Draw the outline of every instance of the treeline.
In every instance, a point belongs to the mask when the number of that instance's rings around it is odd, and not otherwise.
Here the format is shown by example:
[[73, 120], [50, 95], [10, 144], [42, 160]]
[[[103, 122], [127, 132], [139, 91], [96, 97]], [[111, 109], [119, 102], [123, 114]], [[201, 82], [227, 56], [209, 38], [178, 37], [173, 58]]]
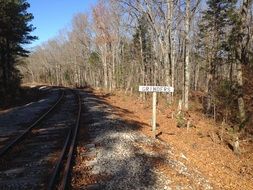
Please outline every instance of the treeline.
[[[252, 65], [252, 50], [253, 46], [252, 39], [253, 31], [252, 0], [209, 0], [205, 2], [200, 0], [164, 0], [160, 1], [150, 0], [100, 0], [92, 10], [92, 14], [80, 13], [73, 18], [70, 30], [61, 31], [57, 37], [37, 47], [26, 61], [28, 63], [22, 68], [26, 81], [43, 82], [58, 85], [68, 85], [102, 87], [112, 91], [116, 89], [123, 89], [127, 91], [137, 91], [139, 85], [167, 85], [172, 86], [182, 99], [184, 111], [189, 109], [189, 91], [201, 91], [204, 95], [204, 109], [206, 114], [210, 115], [214, 114], [214, 108], [220, 108], [223, 117], [230, 117], [234, 114], [241, 123], [246, 120], [243, 86], [243, 65]], [[169, 102], [173, 101], [174, 94], [168, 94], [167, 98]], [[236, 106], [236, 114], [232, 111]]]
[[16, 67], [17, 63], [21, 62], [21, 58], [27, 56], [29, 52], [24, 47], [25, 44], [27, 44], [36, 39], [36, 37], [29, 34], [35, 29], [29, 22], [33, 19], [33, 14], [26, 12], [30, 5], [24, 0], [0, 0], [0, 99], [2, 100], [6, 96], [10, 96], [15, 94], [19, 88], [21, 79], [21, 75], [19, 71]]

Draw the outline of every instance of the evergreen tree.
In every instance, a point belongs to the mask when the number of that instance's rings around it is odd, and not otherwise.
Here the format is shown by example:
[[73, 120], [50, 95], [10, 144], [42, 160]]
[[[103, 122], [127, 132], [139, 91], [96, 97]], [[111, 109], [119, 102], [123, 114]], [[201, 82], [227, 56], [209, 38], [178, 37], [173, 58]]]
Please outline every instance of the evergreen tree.
[[206, 88], [207, 97], [207, 101], [204, 108], [205, 108], [206, 113], [210, 114], [211, 110], [211, 105], [213, 101], [213, 94], [214, 94], [213, 90], [215, 87], [215, 78], [214, 80], [217, 65], [223, 63], [227, 56], [229, 52], [227, 47], [228, 37], [227, 33], [229, 33], [234, 23], [234, 20], [237, 0], [207, 0], [208, 9], [203, 12], [203, 16], [201, 21], [199, 25], [200, 31], [200, 44], [202, 51], [205, 55], [202, 57], [206, 57], [207, 67], [207, 72], [208, 74]]
[[15, 67], [15, 63], [17, 62], [17, 58], [21, 56], [22, 57], [27, 56], [29, 52], [22, 45], [28, 44], [34, 40], [38, 38], [29, 34], [35, 29], [32, 24], [28, 24], [33, 18], [32, 14], [27, 12], [27, 10], [30, 6], [26, 0], [0, 0], [0, 84], [2, 88], [2, 93], [8, 93], [13, 91], [19, 85], [20, 77], [18, 70]]
[[[148, 22], [145, 17], [146, 16], [142, 16], [138, 21], [139, 21], [136, 30], [135, 34], [133, 36], [133, 45], [134, 49], [133, 54], [134, 52], [135, 57], [137, 57], [139, 62], [142, 64], [144, 74], [147, 75], [147, 74], [151, 74], [152, 70], [151, 62], [151, 56], [152, 52], [151, 47], [151, 39], [150, 32], [148, 26]], [[149, 79], [145, 79], [146, 81], [144, 82], [151, 82], [146, 80], [148, 80]]]
[[211, 44], [208, 44], [210, 48], [208, 49], [214, 54], [213, 57], [213, 61], [218, 61], [220, 57], [221, 59], [225, 50], [226, 52], [226, 46], [228, 38], [227, 37], [226, 33], [230, 32], [231, 28], [234, 24], [234, 22], [236, 14], [236, 6], [237, 0], [208, 0], [207, 2], [208, 8], [207, 10], [203, 12], [203, 16], [200, 25], [199, 24], [200, 30], [200, 35], [204, 44], [207, 45], [205, 42], [207, 40], [204, 38], [210, 37], [211, 41]]

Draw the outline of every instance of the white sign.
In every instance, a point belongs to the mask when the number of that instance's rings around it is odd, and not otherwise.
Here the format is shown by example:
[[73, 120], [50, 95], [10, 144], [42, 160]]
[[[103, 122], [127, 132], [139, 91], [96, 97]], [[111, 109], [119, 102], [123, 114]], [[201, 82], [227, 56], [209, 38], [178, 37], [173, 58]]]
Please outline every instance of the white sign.
[[152, 117], [152, 129], [154, 138], [156, 138], [156, 106], [157, 92], [165, 92], [167, 93], [174, 92], [174, 88], [169, 86], [139, 86], [139, 91], [142, 92], [153, 92], [153, 96]]
[[170, 92], [174, 92], [174, 88], [169, 86], [139, 86], [139, 91], [142, 92], [164, 92], [168, 93]]

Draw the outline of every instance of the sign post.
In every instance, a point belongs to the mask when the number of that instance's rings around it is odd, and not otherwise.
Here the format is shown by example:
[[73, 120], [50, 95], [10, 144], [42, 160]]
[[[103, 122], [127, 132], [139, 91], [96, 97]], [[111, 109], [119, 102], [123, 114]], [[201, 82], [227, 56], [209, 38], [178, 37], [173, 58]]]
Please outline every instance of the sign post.
[[157, 96], [157, 92], [163, 92], [167, 93], [174, 92], [174, 88], [173, 87], [165, 86], [139, 86], [139, 91], [142, 92], [151, 92], [153, 93], [152, 106], [152, 130], [154, 138], [156, 137], [156, 108]]
[[156, 108], [157, 96], [157, 92], [153, 92], [153, 98], [152, 102], [153, 100], [152, 109], [152, 128], [153, 134], [155, 134], [156, 128]]

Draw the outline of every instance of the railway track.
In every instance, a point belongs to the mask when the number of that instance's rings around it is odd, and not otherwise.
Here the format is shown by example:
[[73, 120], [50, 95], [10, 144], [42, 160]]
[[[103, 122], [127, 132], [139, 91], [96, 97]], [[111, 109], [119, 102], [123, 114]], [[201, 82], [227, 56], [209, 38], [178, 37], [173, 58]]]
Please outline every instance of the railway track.
[[78, 131], [81, 109], [81, 100], [79, 94], [68, 90], [65, 91], [51, 109], [49, 110], [35, 122], [3, 148], [0, 151], [0, 189], [66, 189], [68, 184], [69, 174], [71, 170], [71, 161], [73, 156], [76, 139]]
[[19, 134], [17, 135], [14, 134], [14, 138], [13, 135], [8, 136], [5, 138], [9, 140], [4, 144], [6, 145], [1, 145], [0, 154], [0, 158], [2, 157], [20, 141], [24, 138], [26, 134], [27, 134], [35, 127], [45, 118], [51, 113], [62, 100], [64, 95], [64, 91], [63, 91], [57, 101], [44, 113], [30, 125], [24, 130], [20, 131], [22, 132], [16, 132]]

